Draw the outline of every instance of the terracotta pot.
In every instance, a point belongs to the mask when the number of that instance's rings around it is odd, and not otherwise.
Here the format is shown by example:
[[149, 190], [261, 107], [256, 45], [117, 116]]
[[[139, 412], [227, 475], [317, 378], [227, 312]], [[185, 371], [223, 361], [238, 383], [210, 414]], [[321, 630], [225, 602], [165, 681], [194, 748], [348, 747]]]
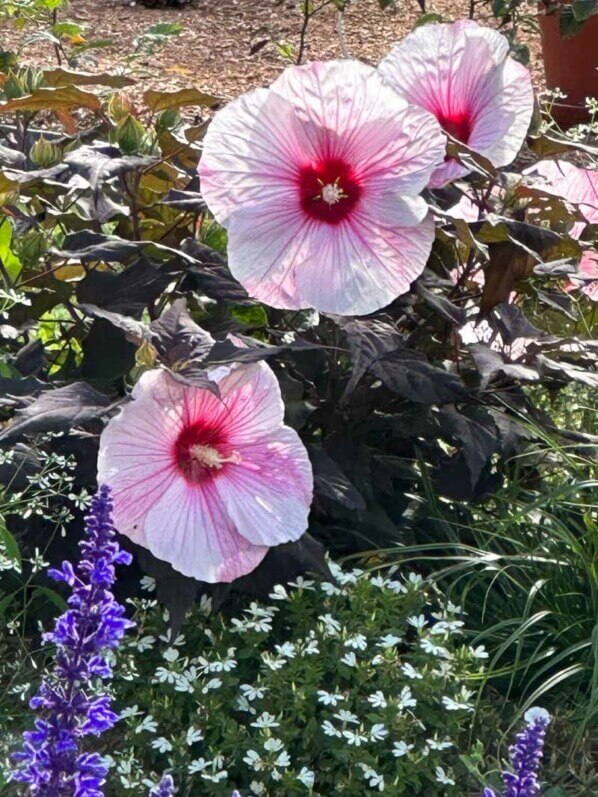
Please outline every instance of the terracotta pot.
[[560, 10], [547, 15], [545, 4], [539, 3], [539, 21], [541, 34], [544, 64], [547, 88], [551, 89], [560, 88], [568, 97], [554, 104], [553, 115], [561, 128], [588, 121], [588, 114], [585, 105], [585, 97], [598, 97], [598, 15], [593, 16], [584, 23], [580, 31], [570, 38], [562, 38], [559, 29]]

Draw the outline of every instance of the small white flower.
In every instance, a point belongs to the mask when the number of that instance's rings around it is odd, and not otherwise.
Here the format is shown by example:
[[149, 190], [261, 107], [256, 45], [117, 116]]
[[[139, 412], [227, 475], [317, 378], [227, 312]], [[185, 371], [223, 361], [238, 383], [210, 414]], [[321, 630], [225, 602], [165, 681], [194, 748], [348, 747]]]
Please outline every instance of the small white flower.
[[240, 711], [248, 713], [254, 715], [258, 712], [251, 706], [246, 697], [239, 695], [237, 698], [237, 707]]
[[414, 586], [418, 587], [423, 584], [424, 580], [422, 576], [413, 572], [410, 572], [407, 577], [407, 581], [410, 586]]
[[275, 645], [275, 649], [280, 656], [284, 656], [291, 659], [296, 656], [296, 646], [290, 642], [286, 642], [281, 645]]
[[420, 646], [423, 651], [431, 655], [447, 658], [451, 656], [449, 652], [444, 646], [437, 645], [427, 638], [420, 639]]
[[211, 614], [212, 608], [212, 598], [203, 593], [199, 605], [199, 610], [202, 615], [207, 617]]
[[320, 653], [317, 639], [310, 639], [301, 649], [301, 653], [303, 656], [316, 655]]
[[140, 585], [142, 590], [149, 592], [154, 592], [156, 583], [155, 579], [149, 576], [143, 576], [140, 581]]
[[157, 730], [157, 723], [151, 714], [148, 714], [142, 721], [135, 729], [135, 733], [147, 732], [151, 733], [155, 733]]
[[485, 645], [481, 645], [474, 648], [470, 647], [470, 651], [472, 656], [477, 659], [486, 659], [489, 657], [489, 653], [485, 649]]
[[263, 698], [268, 689], [267, 687], [255, 687], [249, 684], [241, 684], [239, 688], [242, 693], [247, 700], [252, 701]]
[[266, 790], [266, 786], [259, 782], [255, 780], [251, 782], [249, 787], [254, 794], [258, 795], [262, 795]]
[[404, 585], [399, 581], [388, 581], [386, 585], [387, 589], [388, 589], [397, 594], [401, 594], [407, 591]]
[[447, 696], [442, 696], [442, 703], [445, 708], [450, 711], [466, 711], [471, 712], [475, 709], [469, 704], [464, 702], [455, 701], [454, 699]]
[[376, 587], [381, 588], [385, 587], [388, 583], [388, 579], [381, 576], [376, 576], [371, 578], [371, 584]]
[[417, 670], [409, 663], [406, 663], [402, 665], [401, 669], [404, 675], [409, 678], [414, 680], [419, 679], [423, 679], [423, 675]]
[[306, 590], [314, 590], [315, 581], [313, 580], [304, 579], [302, 576], [298, 576], [295, 582], [289, 582], [289, 586], [293, 587], [299, 590], [305, 589]]
[[349, 667], [357, 667], [357, 659], [354, 652], [350, 651], [343, 656], [339, 661]]
[[380, 775], [370, 768], [364, 765], [364, 778], [368, 781], [370, 788], [377, 788], [380, 792], [384, 791], [385, 787], [384, 779], [383, 775]]
[[325, 735], [333, 737], [341, 737], [341, 732], [329, 721], [327, 720], [322, 723], [321, 727]]
[[290, 765], [291, 761], [289, 754], [285, 750], [279, 754], [274, 763], [274, 765], [281, 768], [285, 768]]
[[426, 739], [427, 744], [431, 750], [435, 750], [440, 751], [451, 748], [454, 744], [449, 740], [440, 741], [436, 738], [432, 739]]
[[269, 752], [276, 752], [280, 751], [284, 749], [284, 745], [282, 741], [273, 737], [269, 737], [264, 743], [264, 749]]
[[263, 712], [255, 721], [251, 723], [251, 727], [262, 728], [268, 728], [279, 727], [280, 723], [276, 721], [275, 716], [270, 714], [267, 712]]
[[400, 711], [406, 708], [412, 708], [417, 705], [417, 701], [412, 695], [410, 687], [405, 686], [401, 691], [398, 702], [398, 707]]
[[325, 630], [326, 634], [333, 636], [337, 635], [341, 628], [340, 623], [336, 620], [329, 614], [318, 616], [318, 620], [322, 622], [325, 626]]
[[351, 712], [341, 709], [339, 712], [333, 715], [335, 718], [344, 723], [358, 724], [359, 720], [357, 716]]
[[135, 641], [134, 645], [135, 649], [139, 652], [143, 652], [152, 648], [156, 641], [155, 636], [147, 635]]
[[418, 630], [422, 629], [426, 626], [427, 622], [425, 616], [420, 614], [419, 616], [413, 616], [408, 618], [407, 623]]
[[324, 690], [320, 690], [317, 692], [318, 698], [318, 702], [324, 705], [331, 705], [334, 707], [336, 707], [338, 703], [345, 700], [345, 696], [339, 693], [330, 693]]
[[265, 763], [257, 751], [251, 749], [247, 751], [247, 752], [242, 761], [247, 764], [249, 767], [255, 771], [262, 771], [265, 767]]
[[179, 656], [179, 652], [174, 648], [167, 648], [162, 655], [167, 662], [172, 663], [177, 660]]
[[224, 780], [228, 777], [228, 773], [225, 769], [212, 774], [202, 773], [202, 778], [213, 782], [217, 783], [222, 780]]
[[151, 747], [157, 750], [161, 753], [171, 752], [173, 748], [170, 741], [163, 737], [159, 737], [151, 741]]
[[203, 735], [202, 731], [192, 726], [190, 726], [187, 731], [186, 736], [186, 742], [189, 746], [203, 739]]
[[269, 594], [269, 598], [273, 600], [285, 600], [289, 598], [288, 592], [282, 584], [278, 584], [273, 587], [273, 591]]
[[545, 709], [541, 707], [532, 707], [526, 711], [524, 715], [524, 721], [528, 724], [532, 724], [539, 720], [546, 722], [550, 722], [551, 718], [549, 712]]
[[347, 639], [344, 643], [344, 646], [363, 651], [367, 649], [367, 638], [361, 634], [357, 634]]
[[444, 785], [455, 785], [455, 781], [445, 771], [442, 767], [438, 766], [435, 771], [436, 781]]
[[163, 667], [158, 667], [155, 672], [154, 677], [155, 680], [160, 683], [167, 683], [171, 684], [175, 683], [178, 677], [176, 673]]
[[354, 732], [353, 730], [347, 729], [342, 731], [342, 735], [347, 741], [349, 745], [358, 747], [369, 740], [365, 735], [358, 732]]
[[329, 582], [322, 582], [320, 586], [321, 590], [328, 596], [336, 596], [342, 594], [342, 590], [333, 584]]
[[385, 726], [381, 723], [377, 723], [372, 726], [370, 733], [370, 740], [374, 742], [377, 741], [382, 741], [388, 735], [388, 731]]
[[374, 693], [370, 694], [368, 698], [368, 702], [375, 708], [387, 708], [387, 702], [385, 697], [383, 693], [379, 690]]
[[393, 746], [392, 755], [398, 758], [406, 755], [414, 748], [414, 744], [408, 744], [402, 740], [398, 742], [394, 742]]
[[222, 680], [218, 678], [212, 678], [206, 683], [202, 689], [202, 694], [207, 694], [209, 691], [218, 689], [222, 684]]
[[142, 713], [139, 709], [139, 706], [135, 704], [135, 705], [127, 707], [120, 712], [119, 718], [122, 719], [130, 718], [138, 715]]
[[307, 788], [312, 789], [314, 785], [315, 781], [315, 773], [304, 766], [296, 777], [296, 779], [303, 783]]
[[384, 636], [379, 639], [381, 640], [377, 643], [377, 647], [384, 649], [387, 649], [395, 646], [402, 641], [402, 638], [395, 635], [389, 633]]

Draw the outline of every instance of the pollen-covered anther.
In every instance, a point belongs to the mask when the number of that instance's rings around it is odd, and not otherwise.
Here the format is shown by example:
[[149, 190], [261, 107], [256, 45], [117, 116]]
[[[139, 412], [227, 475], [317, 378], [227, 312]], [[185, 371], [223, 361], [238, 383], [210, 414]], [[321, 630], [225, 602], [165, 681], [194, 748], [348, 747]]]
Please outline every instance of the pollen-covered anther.
[[323, 185], [321, 191], [321, 198], [330, 206], [338, 203], [346, 196], [337, 182]]
[[240, 464], [242, 460], [241, 455], [236, 451], [232, 451], [229, 456], [224, 456], [214, 447], [207, 445], [201, 445], [197, 444], [190, 447], [189, 452], [191, 457], [197, 461], [201, 465], [208, 468], [213, 468], [219, 470], [227, 463]]

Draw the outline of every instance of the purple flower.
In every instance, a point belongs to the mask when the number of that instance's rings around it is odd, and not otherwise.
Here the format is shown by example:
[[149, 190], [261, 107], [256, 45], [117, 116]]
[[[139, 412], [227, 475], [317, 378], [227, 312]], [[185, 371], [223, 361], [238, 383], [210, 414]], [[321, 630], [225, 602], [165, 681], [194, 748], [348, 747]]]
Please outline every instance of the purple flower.
[[164, 775], [158, 785], [150, 790], [149, 797], [171, 797], [175, 794], [174, 783], [172, 776], [168, 775]]
[[515, 742], [510, 749], [510, 758], [514, 772], [503, 772], [503, 781], [506, 787], [505, 797], [536, 797], [540, 792], [540, 786], [538, 775], [542, 757], [545, 734], [551, 717], [545, 709], [531, 707], [525, 715], [526, 726], [516, 737]]
[[[526, 724], [523, 730], [517, 734], [515, 741], [509, 750], [513, 772], [503, 772], [502, 777], [506, 788], [503, 797], [536, 797], [540, 792], [540, 785], [538, 775], [542, 757], [545, 734], [550, 720], [550, 714], [544, 709], [535, 707], [529, 709], [524, 716]], [[483, 797], [498, 797], [492, 789], [487, 787], [483, 793]]]
[[99, 735], [114, 726], [118, 716], [111, 710], [109, 695], [96, 693], [93, 681], [109, 679], [113, 673], [105, 655], [109, 650], [117, 647], [126, 630], [134, 624], [124, 617], [124, 609], [115, 599], [110, 590], [115, 580], [115, 564], [130, 564], [131, 555], [119, 549], [111, 517], [112, 507], [109, 487], [102, 486], [92, 500], [91, 508], [86, 520], [86, 534], [80, 545], [81, 557], [76, 567], [65, 561], [59, 569], [51, 569], [48, 574], [57, 581], [65, 581], [72, 589], [68, 609], [56, 622], [54, 631], [44, 635], [44, 641], [55, 645], [55, 664], [52, 672], [45, 677], [37, 693], [30, 701], [30, 707], [39, 713], [32, 730], [23, 734], [23, 749], [14, 756], [17, 766], [12, 775], [13, 779], [26, 785], [29, 797], [103, 797], [107, 766], [99, 754], [82, 752], [81, 738], [91, 734]]

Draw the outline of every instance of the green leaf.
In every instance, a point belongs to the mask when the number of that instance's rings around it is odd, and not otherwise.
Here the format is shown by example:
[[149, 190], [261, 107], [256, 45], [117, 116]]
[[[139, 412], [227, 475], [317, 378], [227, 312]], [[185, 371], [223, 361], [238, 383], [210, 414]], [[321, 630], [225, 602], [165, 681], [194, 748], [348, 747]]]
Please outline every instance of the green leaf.
[[66, 21], [68, 22], [59, 22], [52, 26], [52, 31], [54, 35], [59, 37], [61, 36], [74, 37], [83, 35], [84, 31], [83, 27], [75, 23]]
[[6, 218], [0, 222], [0, 259], [13, 282], [18, 276], [22, 269], [22, 264], [18, 257], [13, 252], [11, 248], [13, 229], [11, 222]]
[[414, 27], [416, 28], [427, 24], [434, 23], [443, 22], [444, 18], [441, 14], [436, 13], [432, 12], [428, 12], [419, 16], [415, 23]]
[[143, 97], [144, 101], [154, 113], [160, 112], [170, 108], [192, 105], [212, 107], [220, 102], [218, 97], [202, 92], [194, 88], [170, 92], [151, 90], [144, 92]]
[[51, 601], [59, 610], [63, 612], [67, 610], [68, 606], [66, 602], [58, 592], [50, 588], [42, 586], [37, 586], [32, 593], [32, 597], [44, 597]]
[[585, 21], [598, 14], [598, 0], [573, 0], [572, 7], [574, 18], [579, 22]]
[[100, 100], [95, 94], [81, 90], [75, 86], [64, 86], [57, 88], [40, 88], [28, 95], [11, 100], [0, 104], [0, 113], [12, 113], [18, 111], [34, 111], [63, 110], [75, 107], [85, 107], [98, 112], [101, 106]]
[[0, 618], [2, 618], [14, 599], [18, 593], [18, 590], [5, 596], [0, 599]]
[[134, 79], [121, 75], [117, 75], [105, 73], [96, 73], [77, 71], [73, 71], [62, 68], [55, 68], [53, 69], [44, 70], [43, 75], [45, 82], [51, 87], [57, 87], [81, 85], [97, 85], [108, 86], [114, 88], [121, 88], [132, 85], [136, 83]]
[[18, 565], [19, 570], [21, 566], [21, 556], [17, 542], [13, 535], [7, 529], [4, 518], [0, 515], [0, 541], [2, 542], [6, 556]]
[[249, 327], [263, 327], [267, 325], [268, 321], [267, 315], [264, 309], [261, 305], [250, 305], [248, 306], [241, 306], [235, 307], [232, 311], [232, 315], [235, 320]]

